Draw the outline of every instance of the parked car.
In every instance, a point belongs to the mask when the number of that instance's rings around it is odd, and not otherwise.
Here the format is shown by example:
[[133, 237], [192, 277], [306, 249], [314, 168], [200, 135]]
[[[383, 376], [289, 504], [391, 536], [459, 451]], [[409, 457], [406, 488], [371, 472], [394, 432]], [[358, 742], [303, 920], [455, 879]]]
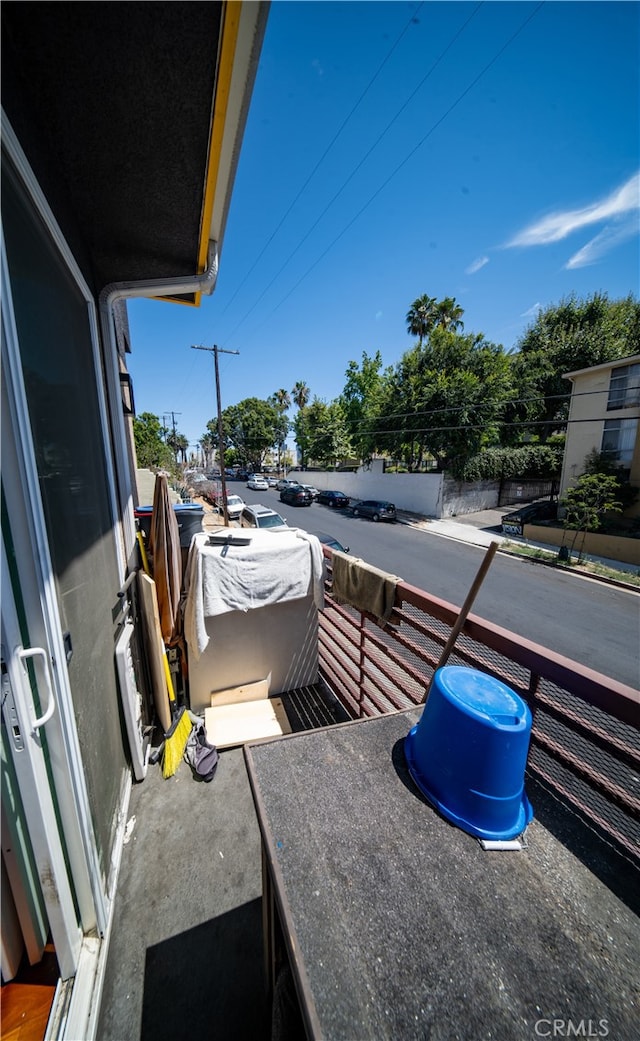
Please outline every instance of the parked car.
[[246, 483], [248, 488], [254, 490], [268, 490], [268, 483], [265, 477], [260, 474], [250, 474]]
[[383, 500], [362, 500], [353, 504], [353, 517], [361, 516], [370, 518], [375, 522], [382, 520], [393, 522], [397, 520], [396, 513], [396, 508], [394, 504]]
[[266, 476], [267, 483], [269, 488], [276, 488], [277, 486], [277, 478], [273, 476], [267, 475], [269, 476]]
[[344, 546], [336, 539], [332, 536], [326, 533], [318, 531], [315, 531], [310, 533], [316, 536], [322, 544], [326, 545], [333, 550], [335, 550], [346, 553], [350, 552], [348, 546]]
[[350, 502], [350, 498], [340, 491], [319, 491], [317, 502], [335, 508], [343, 508], [349, 506]]
[[[227, 495], [227, 514], [230, 519], [237, 520], [240, 516], [245, 503], [241, 497], [235, 494]], [[221, 494], [218, 498], [216, 503], [219, 514], [223, 512], [223, 498]]]
[[518, 509], [502, 516], [502, 531], [506, 534], [522, 535], [525, 524], [540, 521], [557, 519], [557, 503], [549, 500], [543, 500], [524, 505]]
[[294, 480], [285, 478], [280, 478], [276, 483], [276, 489], [280, 491], [284, 488], [292, 484], [297, 484], [298, 482]]
[[319, 492], [318, 489], [311, 485], [302, 483], [301, 486], [302, 487], [310, 492], [314, 501], [318, 499]]
[[244, 505], [240, 518], [241, 527], [248, 528], [271, 529], [277, 530], [288, 527], [287, 523], [283, 517], [275, 511], [260, 504]]
[[280, 501], [286, 504], [297, 506], [311, 506], [313, 502], [313, 497], [310, 491], [301, 485], [296, 484], [292, 484], [280, 491]]

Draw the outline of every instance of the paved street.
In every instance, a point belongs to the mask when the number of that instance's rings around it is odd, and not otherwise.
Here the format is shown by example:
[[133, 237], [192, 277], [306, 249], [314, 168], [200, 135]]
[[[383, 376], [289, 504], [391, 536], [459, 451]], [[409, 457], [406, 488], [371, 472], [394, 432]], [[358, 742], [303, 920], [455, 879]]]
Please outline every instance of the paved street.
[[[636, 688], [640, 686], [638, 647], [640, 628], [640, 594], [634, 590], [622, 589], [567, 572], [539, 565], [524, 558], [497, 553], [473, 607], [473, 612], [507, 629], [597, 671]], [[484, 548], [459, 539], [462, 518], [452, 522], [421, 522], [420, 526], [378, 524], [315, 504], [308, 508], [284, 507], [275, 491], [263, 492], [260, 501], [281, 513], [289, 524], [311, 531], [320, 530], [336, 536], [355, 555], [459, 607], [464, 601], [483, 558]], [[483, 528], [482, 533], [487, 545], [497, 535]]]

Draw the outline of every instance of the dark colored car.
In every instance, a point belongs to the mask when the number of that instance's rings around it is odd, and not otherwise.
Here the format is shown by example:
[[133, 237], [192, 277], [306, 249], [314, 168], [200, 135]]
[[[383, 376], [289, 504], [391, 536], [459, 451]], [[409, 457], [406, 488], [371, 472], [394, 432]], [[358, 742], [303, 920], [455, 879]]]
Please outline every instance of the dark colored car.
[[370, 518], [376, 522], [383, 520], [394, 522], [396, 521], [396, 509], [394, 504], [387, 501], [379, 500], [362, 500], [353, 504], [353, 517], [361, 516]]
[[340, 491], [328, 491], [320, 491], [317, 499], [318, 503], [327, 505], [336, 508], [343, 508], [349, 506], [350, 502], [350, 498]]
[[518, 509], [502, 516], [502, 531], [506, 534], [522, 535], [525, 524], [540, 521], [557, 519], [557, 503], [547, 500], [543, 500], [525, 505]]
[[332, 536], [326, 533], [318, 531], [315, 531], [310, 533], [316, 536], [322, 544], [327, 546], [331, 549], [346, 553], [350, 552], [348, 546], [344, 546], [336, 539]]
[[313, 497], [310, 491], [300, 485], [294, 484], [280, 490], [280, 502], [294, 506], [311, 506], [313, 502]]

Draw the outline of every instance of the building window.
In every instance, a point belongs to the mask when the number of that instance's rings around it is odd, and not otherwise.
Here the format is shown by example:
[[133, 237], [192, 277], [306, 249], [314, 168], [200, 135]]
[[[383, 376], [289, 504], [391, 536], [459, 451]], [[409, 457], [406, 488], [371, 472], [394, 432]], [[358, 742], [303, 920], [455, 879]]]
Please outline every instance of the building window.
[[640, 405], [640, 363], [618, 367], [612, 370], [611, 376], [607, 409], [611, 410]]
[[603, 433], [601, 454], [607, 457], [610, 461], [626, 470], [630, 469], [632, 463], [638, 432], [638, 419], [605, 420]]

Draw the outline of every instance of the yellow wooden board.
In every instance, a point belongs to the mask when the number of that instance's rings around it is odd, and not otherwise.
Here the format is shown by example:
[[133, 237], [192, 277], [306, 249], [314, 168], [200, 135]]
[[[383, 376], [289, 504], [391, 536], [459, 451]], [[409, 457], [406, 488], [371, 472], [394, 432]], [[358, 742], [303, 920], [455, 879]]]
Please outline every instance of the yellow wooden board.
[[278, 698], [270, 698], [233, 704], [205, 708], [205, 728], [208, 741], [219, 749], [239, 745], [248, 741], [290, 733], [291, 729], [282, 700]]

